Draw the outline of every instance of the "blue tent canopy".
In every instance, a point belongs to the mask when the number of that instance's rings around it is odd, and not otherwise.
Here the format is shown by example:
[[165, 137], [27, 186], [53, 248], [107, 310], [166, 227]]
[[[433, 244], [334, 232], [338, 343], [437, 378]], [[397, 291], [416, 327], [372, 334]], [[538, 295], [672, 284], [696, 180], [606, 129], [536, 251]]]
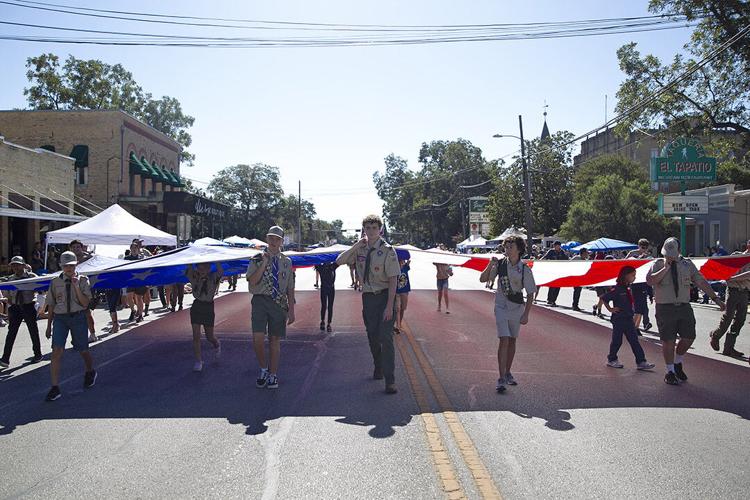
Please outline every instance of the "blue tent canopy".
[[636, 244], [608, 238], [599, 238], [597, 239], [574, 247], [570, 250], [577, 252], [584, 248], [588, 249], [590, 251], [607, 251], [626, 250], [630, 250], [638, 248]]
[[561, 248], [565, 250], [569, 250], [580, 245], [581, 245], [581, 243], [577, 241], [569, 241], [561, 246]]

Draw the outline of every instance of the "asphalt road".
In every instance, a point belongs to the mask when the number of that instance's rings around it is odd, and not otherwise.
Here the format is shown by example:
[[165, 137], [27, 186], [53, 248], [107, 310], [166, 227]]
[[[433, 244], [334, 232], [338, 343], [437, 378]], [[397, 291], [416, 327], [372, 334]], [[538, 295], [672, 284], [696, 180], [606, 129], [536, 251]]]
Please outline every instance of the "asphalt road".
[[[520, 384], [502, 395], [495, 394], [496, 344], [491, 294], [481, 289], [451, 291], [451, 315], [435, 311], [435, 290], [414, 290], [409, 303], [406, 332], [397, 338], [397, 396], [384, 395], [382, 382], [371, 380], [371, 361], [361, 321], [359, 293], [346, 289], [348, 276], [339, 275], [333, 335], [318, 332], [318, 296], [311, 288], [312, 271], [299, 272], [298, 315], [282, 348], [281, 387], [275, 391], [255, 389], [256, 366], [249, 343], [249, 296], [245, 293], [222, 293], [217, 303], [217, 331], [223, 342], [223, 356], [217, 362], [205, 342], [207, 364], [202, 373], [192, 373], [188, 311], [152, 314], [152, 320], [96, 344], [92, 349], [101, 375], [94, 389], [82, 390], [82, 365], [75, 352], [66, 351], [62, 376], [63, 398], [54, 403], [42, 402], [49, 384], [47, 364], [23, 365], [26, 354], [20, 341], [12, 368], [0, 374], [0, 498], [138, 497], [349, 498], [576, 498], [627, 497], [744, 498], [750, 487], [749, 365], [695, 353], [687, 356], [684, 367], [691, 380], [677, 388], [664, 384], [658, 341], [648, 337], [642, 341], [648, 358], [658, 364], [654, 372], [637, 372], [627, 344], [621, 349], [622, 371], [604, 367], [610, 330], [588, 318], [535, 306], [530, 323], [523, 330], [513, 371]], [[452, 283], [456, 288], [475, 286], [476, 272], [459, 270]], [[433, 280], [429, 271], [417, 270], [412, 277], [415, 288], [428, 288]]]

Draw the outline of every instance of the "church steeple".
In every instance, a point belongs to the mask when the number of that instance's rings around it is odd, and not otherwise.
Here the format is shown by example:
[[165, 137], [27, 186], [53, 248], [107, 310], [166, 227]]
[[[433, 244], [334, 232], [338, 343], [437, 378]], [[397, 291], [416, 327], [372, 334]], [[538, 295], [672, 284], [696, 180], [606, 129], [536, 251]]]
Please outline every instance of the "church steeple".
[[549, 139], [550, 135], [550, 134], [546, 120], [547, 113], [546, 109], [548, 106], [545, 101], [543, 116], [544, 116], [544, 123], [543, 128], [541, 134], [541, 140], [544, 141], [545, 139]]

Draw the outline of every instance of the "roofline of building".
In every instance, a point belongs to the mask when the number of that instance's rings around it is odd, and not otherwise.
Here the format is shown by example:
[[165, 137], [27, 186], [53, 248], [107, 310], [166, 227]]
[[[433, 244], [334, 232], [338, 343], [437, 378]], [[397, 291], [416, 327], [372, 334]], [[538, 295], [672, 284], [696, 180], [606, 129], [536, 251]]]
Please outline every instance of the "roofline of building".
[[183, 148], [181, 144], [172, 138], [130, 114], [120, 109], [97, 109], [93, 110], [89, 109], [52, 110], [39, 110], [18, 109], [14, 110], [0, 110], [0, 113], [16, 113], [20, 112], [25, 113], [119, 113], [145, 127], [154, 133], [159, 135], [169, 142], [175, 145], [179, 150], [181, 152]]
[[7, 141], [4, 136], [0, 135], [0, 143], [6, 144], [19, 149], [25, 150], [32, 153], [53, 155], [74, 162], [76, 161], [75, 158], [48, 150], [43, 148], [31, 148]]

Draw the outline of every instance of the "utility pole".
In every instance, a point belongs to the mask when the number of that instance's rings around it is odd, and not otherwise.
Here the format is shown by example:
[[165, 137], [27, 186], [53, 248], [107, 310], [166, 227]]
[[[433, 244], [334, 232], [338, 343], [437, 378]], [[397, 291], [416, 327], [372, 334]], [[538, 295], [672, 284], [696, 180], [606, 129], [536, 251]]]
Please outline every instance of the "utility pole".
[[532, 228], [532, 223], [530, 186], [528, 169], [526, 161], [525, 146], [523, 135], [522, 116], [519, 114], [519, 123], [521, 147], [521, 156], [524, 187], [525, 211], [527, 238], [527, 253], [531, 255], [533, 243]]
[[302, 249], [302, 243], [301, 220], [301, 179], [298, 182], [298, 238], [299, 236], [298, 245], [298, 250], [301, 251]]

